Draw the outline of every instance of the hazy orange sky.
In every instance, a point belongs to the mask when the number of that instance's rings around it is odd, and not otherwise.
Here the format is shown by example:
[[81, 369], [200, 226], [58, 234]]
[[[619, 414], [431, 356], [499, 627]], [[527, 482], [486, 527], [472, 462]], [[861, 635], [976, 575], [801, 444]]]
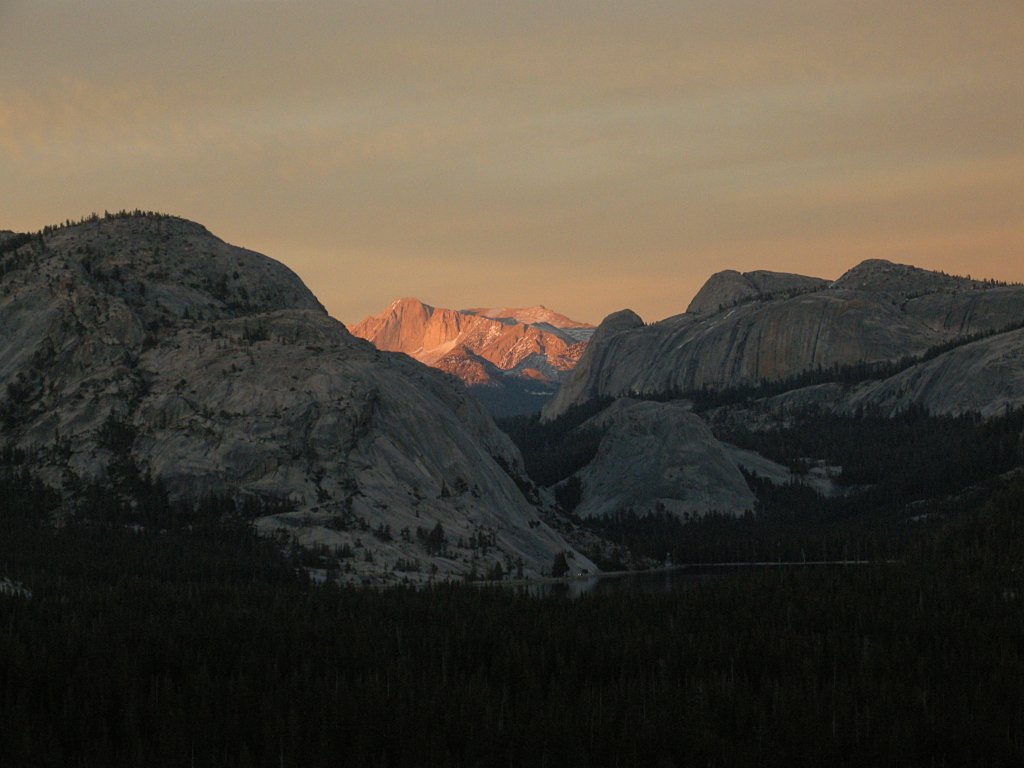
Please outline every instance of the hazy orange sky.
[[888, 258], [952, 272], [1024, 281], [1024, 0], [858, 0], [603, 2], [343, 2], [339, 0], [175, 0], [161, 4], [109, 0], [0, 0], [0, 229], [29, 230], [104, 209], [150, 208], [195, 219], [227, 241], [266, 253], [295, 268], [334, 315], [349, 324], [405, 295], [449, 307], [542, 304], [590, 322], [627, 305], [652, 321], [681, 311], [708, 275], [720, 269], [769, 269], [835, 277], [864, 258]]

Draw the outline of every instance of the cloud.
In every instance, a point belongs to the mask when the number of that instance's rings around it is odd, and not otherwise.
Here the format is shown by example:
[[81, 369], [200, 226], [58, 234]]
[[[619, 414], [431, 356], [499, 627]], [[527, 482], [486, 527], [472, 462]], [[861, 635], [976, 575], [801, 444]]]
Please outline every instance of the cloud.
[[[1024, 222], [1024, 81], [1024, 8], [1014, 2], [843, 3], [824, 0], [684, 2], [418, 3], [186, 0], [165, 4], [14, 1], [5, 5], [0, 41], [7, 55], [0, 76], [0, 150], [6, 160], [0, 186], [5, 227], [30, 228], [102, 208], [158, 208], [200, 219], [220, 235], [287, 260], [344, 320], [385, 305], [398, 293], [418, 293], [413, 278], [444, 291], [457, 304], [543, 301], [592, 319], [631, 303], [650, 319], [677, 311], [708, 273], [731, 266], [839, 273], [853, 259], [903, 252], [921, 261], [952, 258], [950, 243], [978, 242], [961, 271], [1024, 279], [1018, 232]], [[342, 262], [360, 281], [333, 279]]]

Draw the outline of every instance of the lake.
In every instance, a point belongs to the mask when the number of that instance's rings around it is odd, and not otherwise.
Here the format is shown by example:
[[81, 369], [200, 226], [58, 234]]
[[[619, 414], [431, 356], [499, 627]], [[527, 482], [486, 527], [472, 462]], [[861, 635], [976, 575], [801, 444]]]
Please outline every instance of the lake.
[[584, 595], [665, 593], [680, 590], [700, 583], [758, 570], [850, 567], [868, 565], [875, 561], [811, 561], [800, 562], [723, 563], [681, 566], [645, 571], [607, 573], [593, 576], [511, 585], [507, 587], [537, 597], [560, 597], [577, 598]]

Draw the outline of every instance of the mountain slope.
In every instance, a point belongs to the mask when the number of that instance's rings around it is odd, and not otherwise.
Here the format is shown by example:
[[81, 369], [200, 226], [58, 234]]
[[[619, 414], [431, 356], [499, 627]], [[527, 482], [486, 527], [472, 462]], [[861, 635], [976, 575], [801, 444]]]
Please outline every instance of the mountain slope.
[[459, 310], [464, 314], [476, 315], [498, 320], [506, 324], [520, 323], [535, 327], [569, 341], [588, 341], [595, 329], [593, 325], [576, 321], [543, 306], [539, 305], [526, 308], [475, 308]]
[[829, 285], [813, 278], [767, 273], [721, 273], [712, 277], [686, 313], [646, 326], [637, 317], [624, 325], [621, 312], [609, 317], [599, 328], [576, 368], [544, 411], [545, 418], [553, 418], [572, 406], [596, 397], [690, 391], [703, 388], [722, 389], [789, 377], [805, 371], [864, 362], [890, 361], [921, 354], [940, 344], [976, 333], [994, 331], [1024, 320], [1024, 287], [997, 285], [874, 260], [859, 265]]
[[[31, 452], [36, 470], [70, 497], [89, 482], [110, 482], [127, 467], [162, 480], [175, 500], [192, 503], [213, 492], [294, 510], [258, 520], [263, 531], [284, 530], [302, 543], [367, 551], [351, 562], [356, 578], [395, 579], [400, 562], [407, 576], [425, 578], [432, 567], [449, 576], [521, 561], [528, 575], [549, 566], [557, 552], [571, 548], [540, 520], [510, 475], [522, 473], [519, 453], [473, 400], [445, 378], [404, 356], [379, 352], [330, 318], [301, 281], [278, 261], [223, 243], [197, 224], [172, 217], [145, 215], [92, 220], [54, 230], [0, 256], [0, 382], [3, 440]], [[441, 523], [447, 541], [426, 549], [412, 531], [433, 529]]]
[[849, 415], [875, 408], [882, 414], [891, 417], [911, 407], [921, 408], [934, 415], [955, 415], [978, 413], [987, 418], [1002, 415], [1009, 409], [1024, 408], [1024, 329], [1016, 329], [966, 343], [889, 376], [850, 385], [834, 382], [796, 388], [780, 394], [737, 405], [714, 409], [710, 416], [714, 420], [725, 418], [750, 425], [769, 425], [783, 423], [810, 408]]
[[890, 414], [901, 411], [912, 405], [924, 408], [934, 414], [960, 414], [974, 412], [987, 416], [1002, 415], [1007, 409], [1024, 407], [1024, 330], [1018, 329], [964, 345], [882, 381], [870, 383], [858, 388], [845, 399], [843, 410], [851, 412], [862, 406], [873, 405]]
[[640, 514], [665, 511], [681, 517], [711, 512], [738, 513], [753, 509], [754, 497], [729, 449], [718, 441], [700, 418], [680, 404], [633, 401], [624, 397], [580, 427], [604, 432], [595, 458], [577, 474], [583, 494], [575, 512], [583, 518], [600, 517], [628, 509]]

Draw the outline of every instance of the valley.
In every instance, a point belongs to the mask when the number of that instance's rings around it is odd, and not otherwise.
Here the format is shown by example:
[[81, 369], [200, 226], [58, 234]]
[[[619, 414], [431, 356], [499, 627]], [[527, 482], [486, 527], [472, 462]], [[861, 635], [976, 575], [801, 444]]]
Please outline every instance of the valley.
[[[289, 548], [316, 579], [370, 585], [523, 578], [649, 567], [668, 558], [677, 563], [723, 560], [828, 559], [856, 548], [858, 558], [889, 558], [911, 538], [906, 526], [974, 487], [998, 484], [1024, 457], [1024, 288], [872, 260], [832, 280], [768, 272], [713, 274], [684, 313], [650, 325], [628, 310], [611, 314], [596, 329], [543, 307], [446, 310], [405, 298], [347, 331], [281, 263], [222, 242], [197, 223], [138, 211], [88, 219], [3, 240], [0, 314], [8, 331], [0, 357], [6, 472], [27, 472], [55, 493], [54, 524], [71, 520], [166, 528], [230, 518]], [[493, 423], [486, 398], [514, 386], [543, 386], [558, 392], [524, 414], [511, 407]]]
[[[348, 331], [282, 263], [223, 242], [194, 222], [158, 214], [126, 211], [0, 239], [0, 576], [1, 716], [0, 752], [25, 765], [179, 765], [331, 764], [471, 765], [501, 757], [515, 764], [673, 764], [680, 755], [712, 765], [970, 764], [980, 748], [989, 766], [1017, 764], [1024, 660], [1020, 652], [1024, 494], [1024, 289], [871, 260], [833, 281], [764, 272], [715, 274], [683, 314], [650, 325], [625, 309], [592, 328], [541, 307], [445, 310], [407, 299]], [[509, 391], [541, 384], [549, 389], [520, 411]], [[601, 573], [633, 574], [637, 588], [604, 588]], [[694, 574], [667, 585], [666, 566]], [[971, 729], [970, 749], [950, 728]], [[79, 713], [58, 724], [52, 708]]]

